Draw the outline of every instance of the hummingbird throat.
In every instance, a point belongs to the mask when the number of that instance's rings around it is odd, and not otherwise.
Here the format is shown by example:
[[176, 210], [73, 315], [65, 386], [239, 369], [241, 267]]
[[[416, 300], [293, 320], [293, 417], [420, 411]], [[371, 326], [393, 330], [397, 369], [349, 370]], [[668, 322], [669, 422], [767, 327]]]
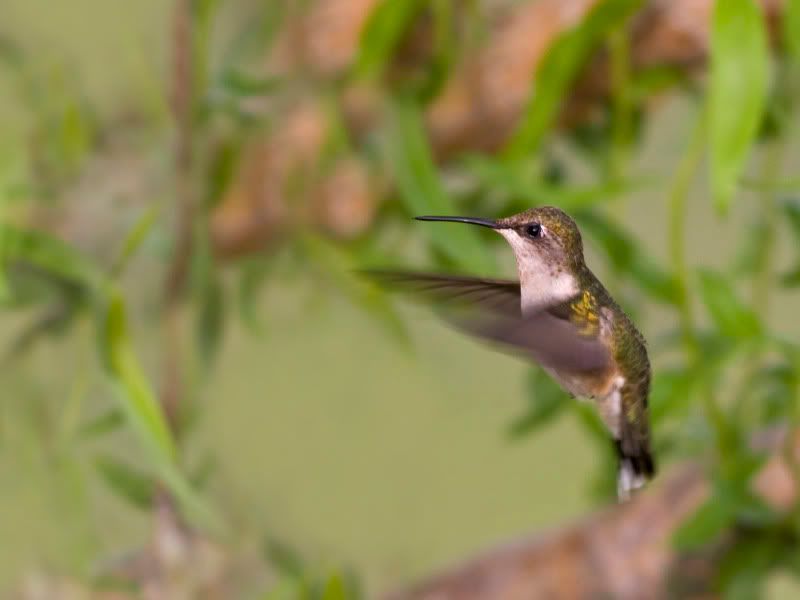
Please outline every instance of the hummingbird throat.
[[525, 314], [539, 309], [543, 306], [566, 301], [578, 294], [580, 290], [577, 279], [570, 268], [557, 257], [549, 255], [542, 249], [536, 247], [522, 237], [513, 229], [497, 230], [508, 242], [514, 251], [521, 288], [521, 298], [522, 312]]

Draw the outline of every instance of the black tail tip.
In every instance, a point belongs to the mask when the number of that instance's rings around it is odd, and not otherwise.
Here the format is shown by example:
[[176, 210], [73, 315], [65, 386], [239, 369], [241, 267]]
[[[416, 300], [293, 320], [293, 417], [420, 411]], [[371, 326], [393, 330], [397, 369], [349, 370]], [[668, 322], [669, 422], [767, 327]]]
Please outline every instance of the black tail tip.
[[653, 457], [649, 450], [645, 448], [641, 448], [634, 452], [624, 449], [621, 440], [614, 440], [615, 448], [618, 458], [621, 463], [629, 464], [635, 475], [651, 479], [655, 476], [656, 470], [656, 465]]

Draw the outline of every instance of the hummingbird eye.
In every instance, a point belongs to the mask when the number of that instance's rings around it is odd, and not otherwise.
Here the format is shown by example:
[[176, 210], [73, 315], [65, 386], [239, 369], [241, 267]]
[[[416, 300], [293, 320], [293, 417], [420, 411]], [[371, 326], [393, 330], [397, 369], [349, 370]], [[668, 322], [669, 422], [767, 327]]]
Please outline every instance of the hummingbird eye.
[[527, 226], [526, 225], [525, 232], [529, 238], [538, 239], [542, 237], [542, 226], [538, 223], [534, 223]]

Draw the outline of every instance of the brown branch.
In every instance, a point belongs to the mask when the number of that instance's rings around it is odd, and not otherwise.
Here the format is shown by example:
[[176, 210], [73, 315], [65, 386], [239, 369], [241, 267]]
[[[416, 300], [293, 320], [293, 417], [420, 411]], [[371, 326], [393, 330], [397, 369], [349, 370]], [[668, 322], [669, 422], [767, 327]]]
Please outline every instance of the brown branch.
[[181, 394], [181, 330], [178, 312], [181, 296], [186, 284], [190, 266], [193, 242], [193, 227], [196, 208], [192, 180], [193, 63], [192, 58], [192, 16], [190, 0], [175, 0], [173, 16], [173, 58], [172, 105], [176, 126], [174, 165], [175, 173], [175, 194], [177, 209], [175, 239], [171, 262], [164, 283], [163, 335], [165, 340], [164, 377], [161, 392], [161, 401], [173, 429], [177, 427], [179, 405]]
[[[536, 536], [488, 552], [410, 589], [387, 596], [387, 600], [570, 600], [583, 598], [648, 599], [671, 597], [708, 598], [715, 577], [717, 560], [735, 541], [736, 532], [728, 532], [721, 543], [692, 555], [678, 553], [670, 540], [681, 523], [709, 497], [710, 487], [698, 464], [684, 464], [675, 467], [659, 482], [629, 503], [602, 510], [577, 523], [543, 536]], [[764, 435], [757, 444], [774, 453], [752, 481], [752, 490], [776, 511], [786, 512], [797, 503], [798, 496], [797, 485], [783, 449], [785, 432], [777, 430]], [[800, 459], [800, 436], [796, 431], [793, 436], [794, 460]]]

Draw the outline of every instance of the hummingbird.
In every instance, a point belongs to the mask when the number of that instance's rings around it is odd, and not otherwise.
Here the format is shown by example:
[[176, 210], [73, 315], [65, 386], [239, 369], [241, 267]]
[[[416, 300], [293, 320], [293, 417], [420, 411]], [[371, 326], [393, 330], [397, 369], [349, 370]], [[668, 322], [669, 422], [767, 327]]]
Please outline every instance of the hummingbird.
[[645, 340], [640, 332], [585, 263], [581, 234], [574, 220], [559, 208], [544, 205], [498, 220], [458, 216], [417, 216], [416, 220], [464, 223], [490, 228], [503, 236], [512, 248], [516, 261], [518, 281], [461, 276], [391, 271], [370, 271], [371, 275], [384, 285], [423, 294], [445, 306], [467, 308], [467, 313], [453, 311], [450, 320], [460, 329], [523, 355], [537, 363], [571, 396], [593, 401], [612, 438], [618, 459], [617, 488], [619, 501], [626, 500], [656, 474], [650, 446], [648, 405], [651, 371]]

